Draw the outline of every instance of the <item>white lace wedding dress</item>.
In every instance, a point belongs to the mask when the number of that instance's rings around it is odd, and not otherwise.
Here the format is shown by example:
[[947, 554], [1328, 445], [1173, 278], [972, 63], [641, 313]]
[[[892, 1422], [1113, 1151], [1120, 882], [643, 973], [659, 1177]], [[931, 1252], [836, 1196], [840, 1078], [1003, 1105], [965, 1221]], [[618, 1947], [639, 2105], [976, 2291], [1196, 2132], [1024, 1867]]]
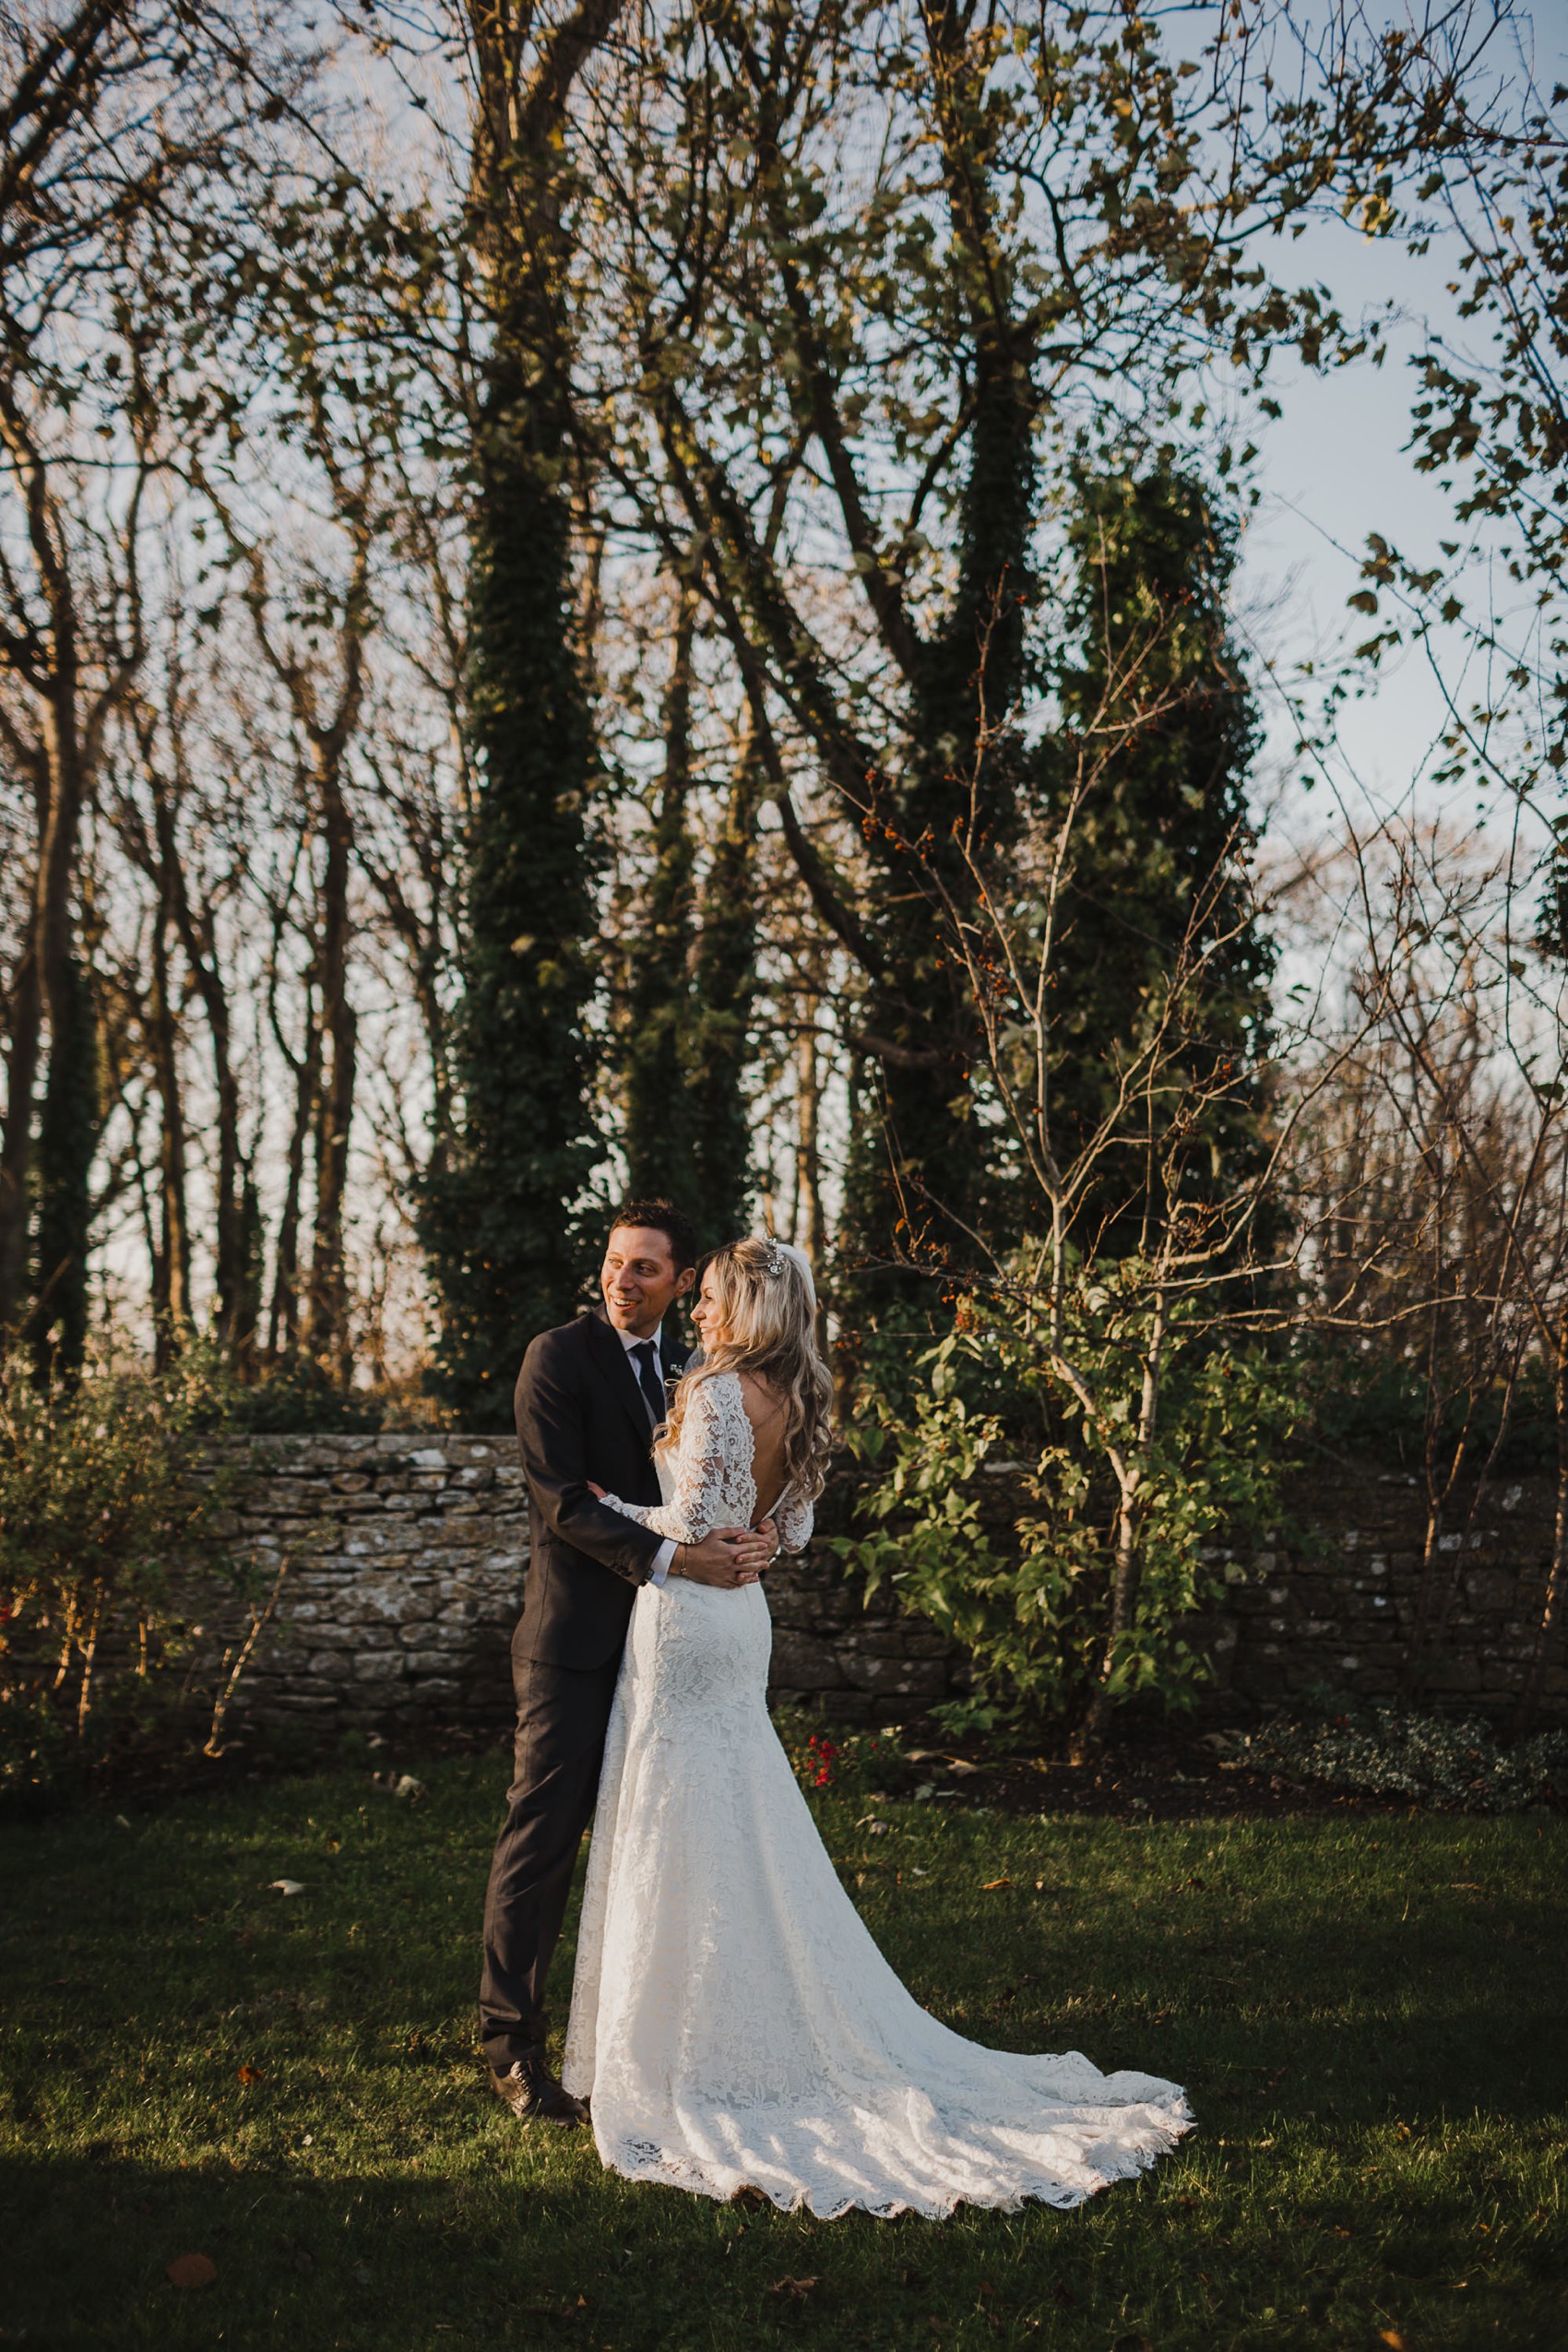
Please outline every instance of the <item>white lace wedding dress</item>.
[[[674, 1578], [638, 1592], [611, 1722], [588, 1871], [564, 2065], [566, 2087], [590, 2101], [594, 2134], [604, 2163], [624, 2175], [727, 2199], [745, 2186], [826, 2219], [859, 2206], [875, 2215], [947, 2215], [960, 2203], [1009, 2209], [1030, 2198], [1064, 2207], [1149, 2165], [1192, 2121], [1180, 2087], [1135, 2072], [1103, 2075], [1082, 2054], [1017, 2055], [968, 2042], [918, 2005], [884, 1958], [840, 1883], [766, 1708], [771, 1625], [762, 1583], [729, 1592]], [[613, 1506], [665, 1535], [692, 1542], [715, 1525], [752, 1524], [756, 1511], [752, 1435], [736, 1375], [707, 1378], [691, 1396], [673, 1478], [660, 1466], [661, 1507]], [[784, 1548], [796, 1550], [811, 1533], [812, 1509], [786, 1496], [774, 1514]]]

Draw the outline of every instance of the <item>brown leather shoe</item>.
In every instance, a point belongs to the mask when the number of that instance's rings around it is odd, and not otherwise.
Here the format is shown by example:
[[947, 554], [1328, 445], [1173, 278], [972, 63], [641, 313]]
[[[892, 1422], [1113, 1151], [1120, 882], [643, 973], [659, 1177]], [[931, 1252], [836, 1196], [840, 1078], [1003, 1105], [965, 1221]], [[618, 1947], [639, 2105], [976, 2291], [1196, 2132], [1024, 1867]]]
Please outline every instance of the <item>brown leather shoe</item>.
[[571, 2126], [585, 2124], [588, 2117], [586, 2104], [566, 2092], [549, 2069], [542, 2049], [524, 2053], [505, 2073], [487, 2064], [490, 2086], [521, 2121], [547, 2120]]

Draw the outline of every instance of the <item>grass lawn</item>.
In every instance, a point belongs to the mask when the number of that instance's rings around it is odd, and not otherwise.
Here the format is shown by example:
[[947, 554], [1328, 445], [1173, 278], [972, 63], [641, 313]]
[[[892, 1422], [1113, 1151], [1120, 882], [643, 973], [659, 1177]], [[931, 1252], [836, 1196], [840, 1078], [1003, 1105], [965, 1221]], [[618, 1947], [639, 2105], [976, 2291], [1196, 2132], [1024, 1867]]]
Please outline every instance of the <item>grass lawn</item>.
[[[1568, 1823], [1362, 1814], [1184, 1824], [949, 1812], [930, 1803], [879, 1806], [896, 1831], [871, 1840], [849, 1804], [823, 1803], [828, 1842], [884, 1947], [921, 2000], [967, 2034], [1006, 2048], [1085, 2049], [1100, 2067], [1146, 2067], [1187, 2084], [1200, 2128], [1158, 2169], [1075, 2210], [823, 2223], [629, 2185], [601, 2172], [588, 2136], [520, 2130], [482, 2087], [472, 2036], [476, 1926], [505, 1767], [501, 1756], [432, 1764], [426, 1802], [394, 1803], [350, 1771], [183, 1799], [120, 1823], [100, 1812], [2, 1830], [0, 2343], [130, 2347], [615, 2347], [1051, 2346], [1055, 2352], [1272, 2346], [1568, 2346], [1564, 2205]], [[182, 2291], [165, 2277], [171, 2259], [196, 2252], [217, 2264], [213, 2284]], [[295, 1898], [267, 1891], [279, 1876], [305, 1883]]]

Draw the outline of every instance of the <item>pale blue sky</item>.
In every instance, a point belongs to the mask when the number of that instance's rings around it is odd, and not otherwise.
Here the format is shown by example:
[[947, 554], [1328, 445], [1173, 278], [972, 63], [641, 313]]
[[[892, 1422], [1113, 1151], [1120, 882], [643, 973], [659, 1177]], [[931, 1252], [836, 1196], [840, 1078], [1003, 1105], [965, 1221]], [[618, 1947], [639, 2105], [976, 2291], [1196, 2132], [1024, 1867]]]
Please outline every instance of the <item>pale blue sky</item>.
[[[1348, 317], [1395, 305], [1398, 315], [1381, 370], [1360, 363], [1324, 378], [1287, 364], [1273, 387], [1285, 413], [1264, 432], [1254, 474], [1262, 498], [1247, 531], [1239, 586], [1242, 605], [1270, 651], [1297, 657], [1363, 640], [1372, 624], [1347, 611], [1369, 531], [1378, 530], [1417, 561], [1439, 563], [1438, 540], [1464, 537], [1436, 478], [1418, 472], [1407, 447], [1417, 382], [1408, 357], [1421, 347], [1429, 320], [1463, 349], [1485, 350], [1485, 321], [1461, 322], [1446, 285], [1454, 278], [1453, 256], [1436, 246], [1422, 258], [1337, 222], [1324, 221], [1287, 252], [1286, 269], [1325, 281]], [[1401, 799], [1418, 780], [1443, 723], [1443, 697], [1426, 652], [1386, 659], [1374, 690], [1344, 716], [1343, 739], [1363, 782], [1384, 802]], [[1543, 95], [1568, 75], [1568, 0], [1540, 0], [1524, 18], [1525, 33], [1534, 32], [1534, 77]], [[1456, 629], [1434, 638], [1433, 651], [1450, 685], [1458, 689], [1470, 648]], [[1270, 728], [1273, 747], [1283, 742], [1282, 721]]]

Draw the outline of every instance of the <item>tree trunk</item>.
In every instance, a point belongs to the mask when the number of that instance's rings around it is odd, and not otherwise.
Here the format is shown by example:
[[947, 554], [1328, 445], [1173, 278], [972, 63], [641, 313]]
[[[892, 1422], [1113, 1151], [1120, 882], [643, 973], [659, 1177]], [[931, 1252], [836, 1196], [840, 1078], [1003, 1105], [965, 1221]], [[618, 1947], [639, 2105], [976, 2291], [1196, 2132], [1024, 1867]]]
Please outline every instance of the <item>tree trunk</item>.
[[757, 984], [756, 841], [761, 783], [750, 732], [742, 738], [737, 766], [707, 880], [695, 958], [695, 1022], [686, 1079], [692, 1095], [696, 1178], [693, 1209], [702, 1230], [728, 1239], [744, 1230], [754, 1193], [752, 1116], [743, 1083], [753, 1058], [753, 1005]]
[[295, 1099], [286, 1164], [286, 1185], [277, 1234], [267, 1350], [274, 1364], [293, 1353], [298, 1340], [301, 1311], [299, 1243], [306, 1149], [317, 1117], [321, 1061], [321, 1034], [307, 989], [307, 1037], [303, 1051], [294, 1063]]
[[797, 1197], [796, 1241], [808, 1256], [820, 1289], [823, 1277], [826, 1249], [819, 1143], [821, 1088], [817, 1024], [818, 1000], [814, 994], [805, 997], [801, 1009], [801, 1026], [796, 1056], [797, 1127]]
[[214, 1334], [234, 1369], [243, 1375], [254, 1352], [256, 1310], [253, 1284], [248, 1294], [244, 1194], [246, 1179], [240, 1132], [241, 1094], [232, 1057], [231, 1012], [216, 951], [215, 928], [208, 909], [199, 918], [192, 905], [188, 879], [181, 854], [170, 790], [150, 756], [145, 763], [153, 805], [160, 887], [166, 887], [182, 952], [202, 1005], [209, 1040], [215, 1097], [217, 1157], [214, 1212]]
[[1168, 1311], [1164, 1288], [1156, 1290], [1152, 1320], [1145, 1355], [1135, 1450], [1131, 1461], [1117, 1468], [1119, 1492], [1113, 1547], [1111, 1622], [1099, 1678], [1071, 1751], [1074, 1763], [1088, 1762], [1103, 1741], [1113, 1702], [1110, 1685], [1123, 1643], [1135, 1622], [1142, 1568], [1141, 1536], [1144, 1513], [1140, 1496], [1150, 1465], [1158, 1414]]
[[344, 1237], [344, 1210], [356, 1071], [357, 1019], [349, 993], [348, 972], [350, 920], [349, 896], [352, 828], [335, 764], [323, 763], [317, 778], [326, 851], [319, 910], [320, 935], [321, 1031], [327, 1045], [327, 1066], [317, 1097], [313, 1141], [315, 1196], [305, 1337], [310, 1355], [336, 1382], [346, 1383], [351, 1372]]
[[21, 955], [12, 986], [8, 1027], [6, 1114], [3, 1138], [0, 1142], [0, 1345], [25, 1317], [28, 1297], [30, 1182], [33, 1155], [37, 1087], [42, 1056], [43, 1004], [37, 958], [30, 937]]
[[445, 1149], [422, 1188], [420, 1232], [443, 1310], [437, 1375], [447, 1400], [479, 1427], [507, 1427], [517, 1364], [531, 1335], [572, 1313], [588, 1280], [599, 1236], [586, 1227], [582, 1202], [601, 1146], [594, 1107], [599, 1051], [589, 1018], [599, 957], [590, 799], [597, 777], [591, 702], [582, 657], [569, 482], [573, 421], [569, 108], [576, 78], [614, 24], [624, 0], [587, 0], [553, 30], [512, 0], [467, 0], [475, 80], [469, 213], [474, 293], [493, 328], [476, 419], [469, 592], [468, 725], [474, 784], [467, 837], [459, 950], [463, 999], [453, 1028], [454, 1113]]
[[87, 1262], [90, 1237], [90, 1172], [99, 1134], [101, 1094], [96, 1016], [86, 972], [74, 954], [66, 954], [51, 994], [49, 1073], [39, 1133], [37, 1158], [37, 1284], [29, 1333], [40, 1378], [72, 1377], [80, 1368], [85, 1352], [88, 1324]]
[[1524, 1736], [1533, 1726], [1544, 1687], [1550, 1649], [1568, 1580], [1568, 1305], [1560, 1307], [1555, 1324], [1554, 1407], [1557, 1451], [1557, 1493], [1552, 1551], [1533, 1648], [1525, 1670], [1512, 1726], [1515, 1739]]
[[695, 849], [686, 808], [691, 781], [692, 669], [697, 599], [690, 581], [681, 587], [665, 713], [665, 761], [659, 814], [653, 835], [654, 861], [639, 931], [631, 948], [625, 1048], [625, 1152], [631, 1194], [671, 1196], [696, 1216], [696, 1176], [691, 1099], [685, 1064], [695, 1008], [692, 1002], [694, 929], [693, 882]]
[[186, 1184], [186, 1149], [176, 1010], [173, 1004], [169, 950], [169, 886], [165, 869], [153, 922], [150, 989], [148, 1019], [154, 1073], [161, 1111], [159, 1160], [160, 1196], [160, 1230], [152, 1284], [157, 1360], [161, 1368], [177, 1353], [189, 1335], [191, 1321], [191, 1253]]

